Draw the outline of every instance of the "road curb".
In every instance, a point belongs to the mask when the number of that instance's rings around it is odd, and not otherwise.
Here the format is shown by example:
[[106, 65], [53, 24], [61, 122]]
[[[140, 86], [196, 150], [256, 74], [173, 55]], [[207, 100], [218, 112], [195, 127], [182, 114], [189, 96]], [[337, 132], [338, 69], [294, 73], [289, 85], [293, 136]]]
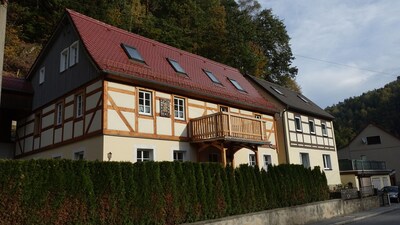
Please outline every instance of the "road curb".
[[387, 213], [400, 209], [398, 207], [394, 207], [389, 209], [381, 211], [382, 212], [377, 212], [366, 215], [355, 217], [351, 219], [335, 223], [331, 224], [334, 225], [340, 225], [347, 224], [361, 220], [372, 217]]

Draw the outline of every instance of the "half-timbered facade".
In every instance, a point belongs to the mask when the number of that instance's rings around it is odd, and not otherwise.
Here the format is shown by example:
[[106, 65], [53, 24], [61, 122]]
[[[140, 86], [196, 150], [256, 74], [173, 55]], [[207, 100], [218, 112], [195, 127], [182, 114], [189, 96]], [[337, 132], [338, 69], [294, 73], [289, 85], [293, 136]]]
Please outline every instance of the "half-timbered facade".
[[61, 158], [94, 160], [139, 161], [155, 160], [160, 161], [210, 161], [236, 165], [244, 163], [263, 166], [273, 163], [277, 164], [277, 139], [274, 115], [276, 109], [274, 105], [266, 100], [236, 69], [108, 25], [68, 9], [66, 14], [47, 45], [38, 57], [27, 78], [32, 84], [33, 90], [32, 113], [18, 122], [18, 127], [15, 158]]
[[262, 94], [279, 108], [280, 113], [276, 115], [278, 142], [280, 151], [278, 153], [279, 163], [301, 164], [307, 167], [313, 167], [318, 166], [325, 172], [328, 182], [331, 187], [341, 183], [339, 169], [337, 152], [336, 148], [333, 124], [333, 116], [323, 110], [310, 100], [303, 95], [267, 81], [256, 78], [252, 76], [247, 76], [248, 80], [252, 82]]

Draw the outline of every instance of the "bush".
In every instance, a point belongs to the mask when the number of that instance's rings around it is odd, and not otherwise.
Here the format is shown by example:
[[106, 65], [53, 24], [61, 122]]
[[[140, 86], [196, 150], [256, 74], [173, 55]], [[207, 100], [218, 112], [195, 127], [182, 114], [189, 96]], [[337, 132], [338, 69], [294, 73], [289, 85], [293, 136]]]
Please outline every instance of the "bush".
[[219, 164], [211, 163], [148, 162], [144, 163], [71, 161], [67, 160], [41, 160], [19, 161], [1, 160], [0, 166], [0, 224], [176, 224], [216, 218], [232, 215], [301, 204], [328, 199], [329, 195], [325, 174], [318, 168], [308, 169], [298, 165], [282, 165], [269, 167], [268, 172], [255, 167], [243, 165], [235, 169], [230, 167], [224, 168]]

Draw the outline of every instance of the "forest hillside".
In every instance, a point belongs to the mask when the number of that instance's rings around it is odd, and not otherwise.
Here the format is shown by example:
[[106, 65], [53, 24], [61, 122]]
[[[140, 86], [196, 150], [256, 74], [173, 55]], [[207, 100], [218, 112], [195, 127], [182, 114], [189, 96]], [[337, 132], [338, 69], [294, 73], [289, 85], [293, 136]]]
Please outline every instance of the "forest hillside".
[[295, 90], [301, 90], [295, 81], [297, 73], [297, 68], [291, 65], [294, 59], [289, 42], [290, 38], [282, 21], [274, 15], [270, 9], [262, 9], [259, 3], [255, 0], [128, 0], [25, 0], [23, 1], [10, 1], [8, 6], [5, 55], [5, 64], [4, 68], [6, 75], [24, 77], [45, 43], [50, 37], [66, 8], [71, 9], [104, 22], [141, 35], [237, 68], [243, 73], [251, 74]]
[[382, 88], [367, 92], [357, 97], [352, 97], [325, 109], [335, 117], [334, 125], [335, 131], [336, 143], [338, 148], [344, 147], [363, 129], [370, 123], [378, 125], [395, 136], [400, 137], [400, 76], [397, 80], [389, 83]]

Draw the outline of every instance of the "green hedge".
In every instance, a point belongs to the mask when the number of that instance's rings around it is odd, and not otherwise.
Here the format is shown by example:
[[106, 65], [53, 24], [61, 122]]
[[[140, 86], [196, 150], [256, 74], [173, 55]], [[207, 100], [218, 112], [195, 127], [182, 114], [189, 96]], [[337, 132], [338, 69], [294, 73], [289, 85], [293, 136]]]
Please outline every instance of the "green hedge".
[[300, 165], [282, 165], [270, 167], [268, 172], [244, 165], [234, 169], [229, 167], [223, 168], [220, 164], [204, 163], [190, 163], [157, 162], [135, 163], [75, 161], [63, 160], [47, 160], [13, 161], [0, 161], [0, 224], [176, 224], [216, 218], [232, 215], [290, 206], [329, 199], [329, 195], [325, 174], [318, 169], [306, 169]]

